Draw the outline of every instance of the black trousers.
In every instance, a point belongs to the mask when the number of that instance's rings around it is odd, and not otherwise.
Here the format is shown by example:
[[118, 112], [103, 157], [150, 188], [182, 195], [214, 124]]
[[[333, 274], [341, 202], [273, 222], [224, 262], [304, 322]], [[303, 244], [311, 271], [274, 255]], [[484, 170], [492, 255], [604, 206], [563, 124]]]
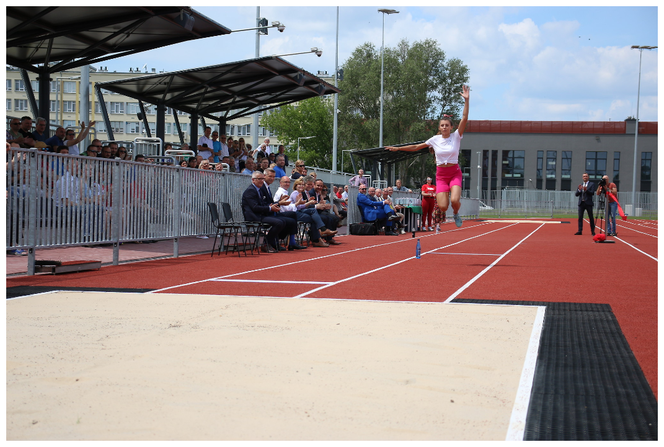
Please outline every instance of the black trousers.
[[583, 221], [584, 211], [587, 211], [589, 218], [591, 232], [595, 232], [595, 226], [593, 212], [593, 205], [589, 205], [583, 202], [578, 205], [578, 232], [582, 232], [583, 228]]

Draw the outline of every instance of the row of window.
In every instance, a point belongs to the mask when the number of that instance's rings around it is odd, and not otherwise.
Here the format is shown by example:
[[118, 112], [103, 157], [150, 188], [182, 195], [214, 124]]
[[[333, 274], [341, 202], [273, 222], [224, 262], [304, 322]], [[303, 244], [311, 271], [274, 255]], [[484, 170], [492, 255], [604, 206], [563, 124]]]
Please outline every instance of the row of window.
[[[114, 133], [121, 133], [136, 134], [143, 133], [145, 129], [144, 122], [109, 121]], [[251, 136], [251, 124], [245, 125], [226, 125], [226, 134], [232, 136]], [[176, 123], [165, 123], [165, 134], [178, 135]], [[96, 123], [95, 127], [98, 132], [107, 133], [106, 123], [102, 120]], [[190, 123], [180, 123], [180, 128], [184, 134], [189, 134], [191, 129]], [[150, 130], [152, 134], [156, 134], [156, 124], [149, 121]], [[263, 127], [259, 127], [259, 136], [269, 136]], [[203, 135], [203, 128], [199, 124], [198, 135]], [[218, 132], [218, 125], [211, 125], [212, 130]]]
[[[560, 190], [572, 190], [571, 170], [572, 166], [572, 151], [562, 151], [560, 178], [557, 174], [557, 151], [546, 151], [546, 165], [544, 151], [537, 151], [536, 185], [531, 185], [538, 189], [556, 190], [556, 182], [559, 177], [561, 181]], [[604, 151], [586, 151], [585, 170], [592, 180], [599, 180], [604, 174], [609, 174], [612, 182], [618, 184], [620, 180], [620, 152], [615, 151], [611, 173], [608, 169], [607, 159], [608, 153]], [[525, 151], [502, 151], [502, 159], [501, 174], [503, 187], [508, 186], [523, 187], [527, 186], [524, 180]], [[489, 171], [491, 178], [491, 189], [496, 189], [498, 172], [498, 150], [484, 150], [482, 160], [482, 176], [485, 190], [489, 185]], [[641, 152], [641, 190], [649, 190], [649, 185], [643, 184], [651, 182], [652, 152]], [[470, 151], [463, 151], [465, 160], [470, 160]]]

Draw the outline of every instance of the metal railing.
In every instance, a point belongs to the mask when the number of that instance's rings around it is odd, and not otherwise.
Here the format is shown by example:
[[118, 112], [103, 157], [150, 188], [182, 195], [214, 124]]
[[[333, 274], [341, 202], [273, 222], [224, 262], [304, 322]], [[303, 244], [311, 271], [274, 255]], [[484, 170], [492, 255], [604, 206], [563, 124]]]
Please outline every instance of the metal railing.
[[119, 244], [125, 242], [156, 239], [174, 239], [174, 256], [178, 257], [178, 241], [180, 237], [215, 233], [207, 207], [207, 202], [229, 202], [236, 220], [242, 220], [241, 195], [251, 182], [250, 176], [235, 173], [201, 170], [120, 160], [62, 155], [27, 149], [12, 149], [7, 153], [6, 202], [6, 249], [28, 249], [28, 274], [34, 274], [35, 249], [69, 246], [104, 244], [111, 243], [114, 247], [114, 264], [119, 264]]

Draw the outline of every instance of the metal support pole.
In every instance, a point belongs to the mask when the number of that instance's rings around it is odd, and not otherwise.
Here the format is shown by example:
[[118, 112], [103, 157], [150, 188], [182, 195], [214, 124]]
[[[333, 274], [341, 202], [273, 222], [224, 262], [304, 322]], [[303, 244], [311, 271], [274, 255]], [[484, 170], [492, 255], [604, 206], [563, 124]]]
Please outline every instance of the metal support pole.
[[110, 122], [109, 116], [104, 99], [103, 94], [100, 87], [96, 83], [95, 90], [105, 124], [107, 132], [107, 137], [109, 141], [114, 141], [113, 129]]
[[121, 214], [123, 199], [122, 195], [124, 190], [122, 186], [122, 177], [121, 173], [122, 169], [122, 165], [119, 161], [115, 161], [112, 166], [112, 176], [113, 180], [112, 187], [112, 207], [111, 230], [111, 237], [113, 244], [113, 265], [119, 265], [119, 242], [121, 234], [121, 224], [122, 218]]

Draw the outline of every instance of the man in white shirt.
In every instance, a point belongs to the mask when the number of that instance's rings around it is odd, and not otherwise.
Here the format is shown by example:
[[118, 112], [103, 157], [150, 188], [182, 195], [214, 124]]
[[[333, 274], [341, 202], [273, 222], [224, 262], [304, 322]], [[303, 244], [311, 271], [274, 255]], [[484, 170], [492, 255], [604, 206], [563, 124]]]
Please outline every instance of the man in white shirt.
[[212, 130], [210, 126], [205, 127], [204, 135], [199, 138], [197, 145], [198, 155], [202, 156], [204, 160], [205, 159], [212, 162], [214, 160], [212, 152], [214, 145], [213, 141], [210, 137]]

